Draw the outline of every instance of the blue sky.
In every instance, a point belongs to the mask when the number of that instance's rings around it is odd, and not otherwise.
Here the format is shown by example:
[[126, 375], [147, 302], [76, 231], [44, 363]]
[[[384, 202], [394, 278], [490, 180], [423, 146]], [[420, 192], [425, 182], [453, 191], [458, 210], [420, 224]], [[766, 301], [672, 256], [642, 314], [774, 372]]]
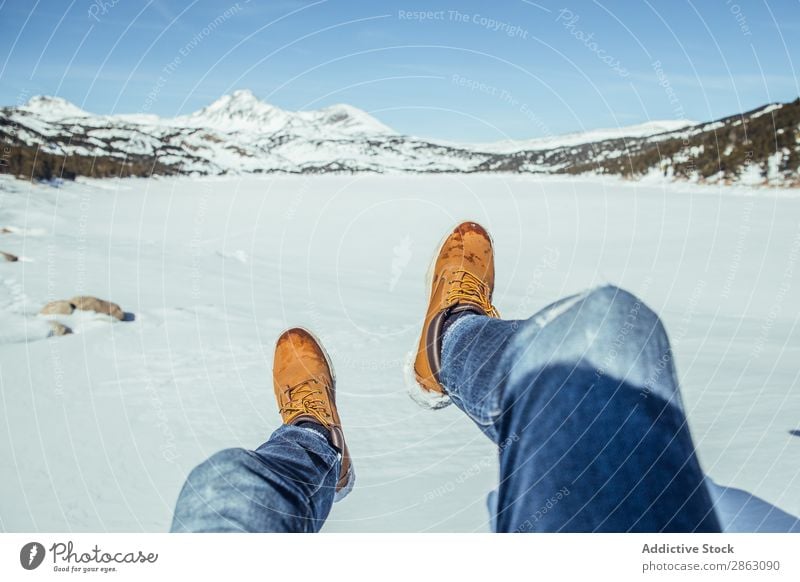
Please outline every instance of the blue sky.
[[720, 0], [564, 1], [426, 2], [206, 0], [179, 2], [163, 0], [0, 0], [0, 105], [15, 105], [35, 94], [58, 95], [96, 113], [149, 112], [169, 116], [191, 112], [236, 89], [249, 88], [266, 101], [287, 109], [309, 109], [342, 102], [364, 109], [400, 132], [468, 142], [528, 138], [677, 117], [706, 120], [750, 109], [767, 102], [795, 100], [800, 92], [800, 0]]

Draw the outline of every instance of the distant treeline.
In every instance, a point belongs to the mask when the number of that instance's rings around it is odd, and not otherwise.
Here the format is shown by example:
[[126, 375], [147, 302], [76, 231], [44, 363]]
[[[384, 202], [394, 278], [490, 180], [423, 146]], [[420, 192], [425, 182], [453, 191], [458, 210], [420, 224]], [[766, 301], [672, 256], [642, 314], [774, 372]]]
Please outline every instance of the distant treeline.
[[153, 158], [128, 158], [124, 160], [106, 156], [101, 157], [57, 154], [43, 151], [37, 146], [31, 146], [6, 142], [3, 146], [3, 152], [0, 158], [0, 173], [33, 180], [48, 180], [56, 179], [73, 180], [78, 176], [102, 178], [121, 177], [148, 177], [154, 175], [173, 175], [179, 173], [175, 168], [159, 163]]

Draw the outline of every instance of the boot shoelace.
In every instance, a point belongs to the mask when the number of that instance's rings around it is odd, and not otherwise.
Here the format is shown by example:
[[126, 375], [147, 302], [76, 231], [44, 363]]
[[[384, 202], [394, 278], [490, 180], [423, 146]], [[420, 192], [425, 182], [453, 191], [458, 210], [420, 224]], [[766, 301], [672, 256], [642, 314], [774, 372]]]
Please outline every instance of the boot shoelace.
[[324, 421], [325, 424], [329, 424], [333, 420], [321, 392], [325, 388], [320, 386], [321, 383], [315, 378], [311, 378], [303, 381], [293, 386], [287, 387], [287, 404], [280, 409], [281, 414], [287, 414], [294, 417], [304, 414], [309, 414]]
[[460, 278], [453, 279], [449, 282], [455, 285], [448, 292], [446, 300], [448, 304], [452, 304], [462, 301], [478, 305], [488, 316], [492, 317], [499, 318], [499, 313], [489, 300], [489, 288], [482, 280], [470, 271], [463, 269], [457, 269], [454, 274]]

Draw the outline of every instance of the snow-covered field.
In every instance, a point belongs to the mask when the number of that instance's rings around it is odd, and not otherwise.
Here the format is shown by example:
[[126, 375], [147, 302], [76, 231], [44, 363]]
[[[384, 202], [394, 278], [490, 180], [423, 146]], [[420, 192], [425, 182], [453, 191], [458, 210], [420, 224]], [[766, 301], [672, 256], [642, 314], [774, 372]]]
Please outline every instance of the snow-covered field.
[[[458, 219], [477, 219], [493, 232], [498, 253], [496, 303], [504, 317], [524, 317], [562, 296], [608, 280], [635, 291], [663, 316], [673, 341], [690, 423], [704, 468], [715, 482], [744, 489], [793, 514], [800, 515], [800, 282], [800, 192], [503, 176], [358, 176], [84, 181], [59, 188], [0, 178], [0, 223], [14, 232], [0, 234], [0, 250], [21, 256], [19, 263], [0, 262], [0, 531], [162, 531], [168, 528], [176, 496], [189, 469], [220, 447], [259, 445], [278, 424], [270, 376], [273, 342], [283, 328], [300, 324], [315, 330], [331, 352], [337, 372], [340, 409], [358, 473], [357, 489], [332, 511], [326, 531], [487, 531], [485, 495], [498, 481], [493, 447], [454, 406], [436, 413], [420, 409], [407, 396], [401, 366], [417, 335], [425, 302], [424, 273], [437, 241]], [[36, 313], [45, 302], [87, 293], [117, 302], [136, 319], [119, 323], [94, 315], [64, 319], [77, 333], [46, 339], [48, 326]]]

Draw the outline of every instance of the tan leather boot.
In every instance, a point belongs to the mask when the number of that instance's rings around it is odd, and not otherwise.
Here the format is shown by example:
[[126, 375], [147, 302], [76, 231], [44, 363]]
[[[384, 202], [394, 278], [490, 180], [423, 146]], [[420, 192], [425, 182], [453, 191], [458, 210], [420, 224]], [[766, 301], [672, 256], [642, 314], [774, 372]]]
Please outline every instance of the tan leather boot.
[[441, 245], [430, 272], [431, 288], [428, 307], [413, 366], [414, 376], [425, 397], [421, 399], [426, 406], [438, 408], [449, 403], [446, 392], [439, 379], [443, 323], [446, 317], [459, 312], [468, 311], [492, 317], [500, 317], [491, 301], [494, 285], [494, 258], [491, 238], [483, 227], [473, 222], [464, 222], [456, 227], [447, 237]]
[[341, 452], [342, 458], [340, 475], [336, 486], [337, 500], [345, 496], [351, 490], [354, 480], [354, 473], [342, 430], [341, 423], [335, 401], [335, 377], [329, 358], [318, 340], [307, 330], [300, 328], [294, 328], [286, 331], [280, 336], [276, 344], [273, 371], [274, 389], [280, 413], [285, 424], [292, 425], [305, 421], [318, 423], [330, 431], [332, 444]]

